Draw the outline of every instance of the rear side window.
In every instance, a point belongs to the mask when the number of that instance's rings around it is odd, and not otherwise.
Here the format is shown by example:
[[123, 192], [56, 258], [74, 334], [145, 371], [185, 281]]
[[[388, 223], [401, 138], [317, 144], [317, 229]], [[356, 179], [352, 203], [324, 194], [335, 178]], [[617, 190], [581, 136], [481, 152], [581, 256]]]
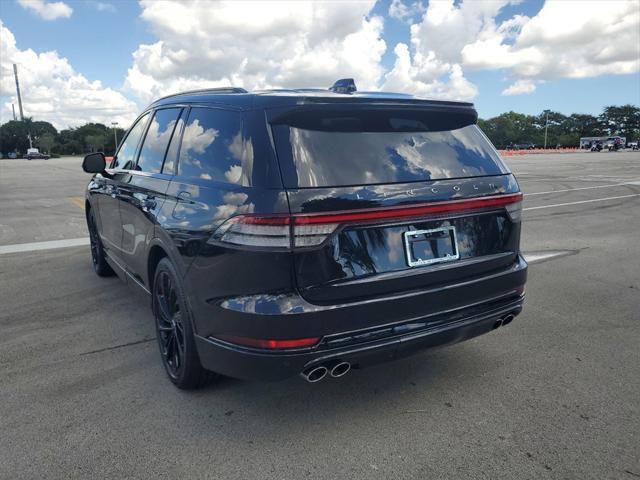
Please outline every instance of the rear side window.
[[144, 140], [137, 163], [136, 170], [152, 173], [160, 173], [167, 148], [175, 128], [178, 117], [181, 111], [181, 108], [171, 108], [156, 111], [151, 121]]
[[209, 108], [192, 108], [185, 126], [181, 144], [178, 166], [179, 175], [186, 178], [192, 178], [238, 184], [242, 184], [243, 171], [242, 162], [244, 145], [242, 140], [241, 117], [238, 112]]
[[112, 168], [122, 170], [133, 170], [135, 165], [135, 154], [141, 137], [144, 131], [149, 116], [149, 112], [139, 119], [129, 132], [121, 146], [113, 163]]
[[461, 178], [508, 173], [495, 150], [476, 125], [469, 125], [452, 130], [436, 131], [403, 131], [408, 129], [425, 127], [413, 123], [415, 119], [388, 118], [388, 123], [393, 130], [400, 126], [400, 131], [358, 131], [351, 125], [337, 126], [334, 130], [328, 131], [299, 128], [283, 125], [274, 125], [273, 130], [286, 188], [321, 187], [411, 182], [444, 179]]

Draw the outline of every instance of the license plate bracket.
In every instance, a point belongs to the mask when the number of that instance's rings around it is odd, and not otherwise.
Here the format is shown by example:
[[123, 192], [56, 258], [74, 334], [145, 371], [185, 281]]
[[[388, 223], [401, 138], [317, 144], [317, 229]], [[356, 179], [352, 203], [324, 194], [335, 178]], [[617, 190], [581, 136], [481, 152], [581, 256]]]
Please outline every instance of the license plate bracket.
[[414, 267], [430, 265], [458, 260], [460, 257], [457, 240], [456, 230], [454, 226], [447, 226], [425, 230], [413, 230], [404, 232], [404, 243], [407, 263], [410, 267]]

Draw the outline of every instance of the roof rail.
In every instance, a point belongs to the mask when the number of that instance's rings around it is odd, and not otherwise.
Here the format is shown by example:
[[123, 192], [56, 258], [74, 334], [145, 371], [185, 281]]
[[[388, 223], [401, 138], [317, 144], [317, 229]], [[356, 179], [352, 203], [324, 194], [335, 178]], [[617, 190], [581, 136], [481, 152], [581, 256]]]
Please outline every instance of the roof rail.
[[238, 87], [219, 87], [217, 88], [213, 88], [199, 89], [181, 92], [176, 93], [165, 96], [158, 99], [153, 103], [155, 103], [162, 100], [173, 97], [185, 95], [189, 95], [203, 93], [235, 94], [249, 93], [244, 88]]

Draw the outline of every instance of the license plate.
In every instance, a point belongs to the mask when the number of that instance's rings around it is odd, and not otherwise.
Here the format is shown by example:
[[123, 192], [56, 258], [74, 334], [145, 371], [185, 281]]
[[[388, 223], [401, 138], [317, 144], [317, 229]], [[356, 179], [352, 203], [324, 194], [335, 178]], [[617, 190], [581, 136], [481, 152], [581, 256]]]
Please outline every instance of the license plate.
[[410, 267], [422, 266], [458, 260], [460, 256], [457, 243], [456, 231], [454, 226], [448, 226], [434, 229], [424, 230], [416, 230], [404, 232], [404, 242], [407, 262]]

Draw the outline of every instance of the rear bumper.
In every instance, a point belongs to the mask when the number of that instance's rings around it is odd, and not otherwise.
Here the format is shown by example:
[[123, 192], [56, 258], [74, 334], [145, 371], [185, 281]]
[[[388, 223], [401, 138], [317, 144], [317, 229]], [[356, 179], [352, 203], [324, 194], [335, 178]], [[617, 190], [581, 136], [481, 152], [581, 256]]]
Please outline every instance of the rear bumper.
[[[521, 312], [524, 299], [519, 289], [526, 281], [527, 263], [519, 256], [517, 261], [509, 268], [491, 275], [434, 291], [373, 302], [333, 307], [317, 307], [303, 312], [295, 305], [288, 304], [294, 310], [284, 313], [271, 307], [260, 315], [261, 308], [254, 303], [252, 314], [242, 313], [244, 329], [238, 327], [238, 322], [229, 326], [234, 334], [256, 338], [296, 338], [322, 336], [323, 340], [313, 348], [273, 351], [241, 347], [221, 341], [200, 331], [195, 338], [201, 361], [205, 368], [233, 377], [251, 380], [281, 380], [295, 375], [314, 366], [337, 361], [347, 361], [357, 368], [405, 357], [427, 348], [457, 343], [489, 332], [495, 328], [496, 321], [508, 314], [517, 315]], [[367, 323], [362, 328], [363, 315]], [[221, 307], [226, 310], [230, 309], [228, 304]], [[256, 318], [261, 321], [255, 326]], [[337, 328], [338, 321], [342, 328]]]
[[[324, 341], [314, 348], [291, 352], [270, 352], [236, 346], [212, 338], [196, 337], [196, 342], [201, 361], [204, 367], [222, 374], [241, 379], [275, 381], [288, 378], [316, 366], [346, 361], [356, 368], [363, 367], [408, 356], [428, 348], [453, 344], [490, 332], [496, 327], [496, 322], [509, 314], [516, 316], [522, 311], [523, 296], [496, 303], [492, 302], [490, 307], [475, 306], [455, 313], [456, 319], [452, 321], [441, 321], [435, 325], [427, 325], [422, 329], [408, 333], [397, 333], [381, 339], [349, 344], [335, 347], [331, 342]], [[408, 324], [402, 323], [395, 326], [400, 327]]]

